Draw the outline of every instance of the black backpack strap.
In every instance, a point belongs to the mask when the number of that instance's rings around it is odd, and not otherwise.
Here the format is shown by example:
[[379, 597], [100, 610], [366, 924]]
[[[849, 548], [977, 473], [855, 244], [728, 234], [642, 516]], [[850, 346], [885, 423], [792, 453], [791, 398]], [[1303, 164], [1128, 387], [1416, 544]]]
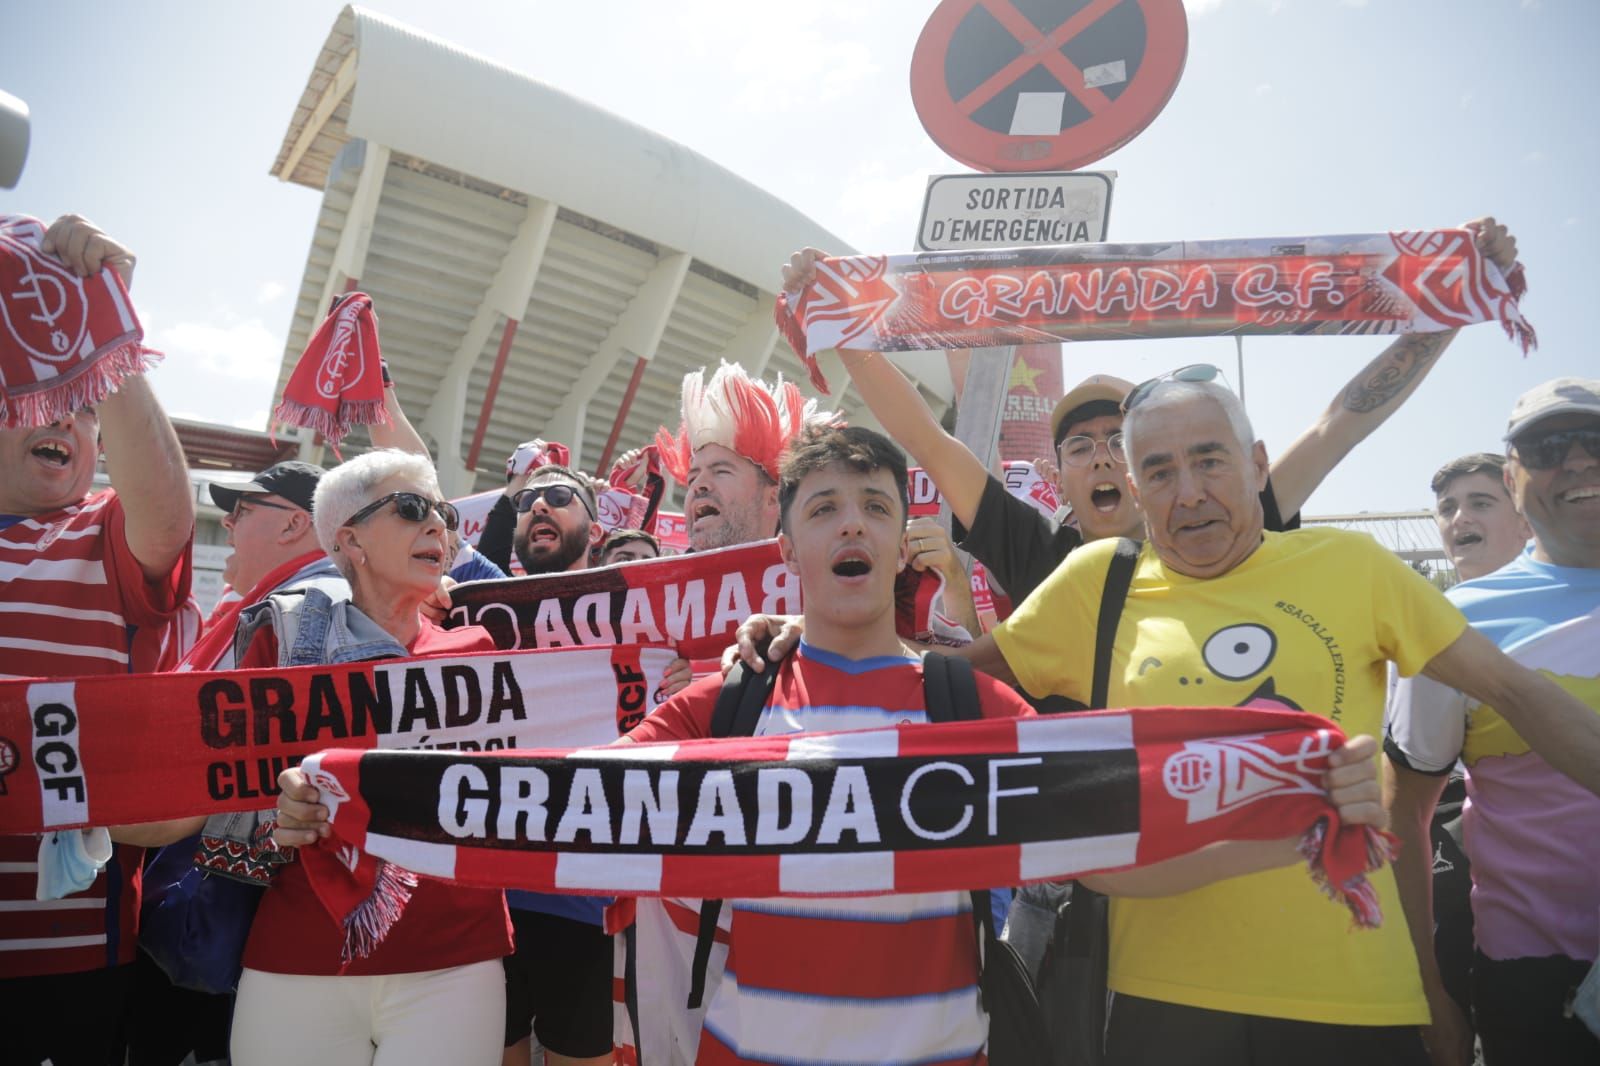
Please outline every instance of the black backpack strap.
[[1112, 654], [1116, 633], [1140, 552], [1140, 543], [1129, 538], [1119, 538], [1106, 575], [1097, 623], [1095, 651], [1090, 709], [1102, 709], [1107, 706]]
[[973, 668], [967, 660], [928, 651], [922, 655], [924, 701], [928, 721], [936, 723], [974, 720], [982, 716]]
[[[710, 732], [712, 737], [753, 736], [771, 693], [780, 664], [769, 662], [760, 674], [749, 670], [741, 663], [736, 663], [724, 679], [713, 712]], [[708, 899], [701, 902], [695, 950], [692, 965], [690, 990], [687, 1002], [688, 1009], [698, 1009], [703, 1001], [706, 974], [723, 903], [721, 899]]]
[[723, 903], [721, 899], [702, 900], [699, 918], [695, 950], [692, 963], [691, 982], [687, 1003], [689, 1009], [698, 1009], [702, 1004], [710, 953], [714, 942]]

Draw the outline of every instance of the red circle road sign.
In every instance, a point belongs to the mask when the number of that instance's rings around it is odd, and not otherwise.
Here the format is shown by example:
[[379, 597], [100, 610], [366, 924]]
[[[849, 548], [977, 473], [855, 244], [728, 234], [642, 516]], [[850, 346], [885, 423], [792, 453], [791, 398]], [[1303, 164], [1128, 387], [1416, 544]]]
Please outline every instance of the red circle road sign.
[[930, 137], [951, 156], [982, 171], [1068, 170], [1087, 165], [1127, 143], [1154, 120], [1174, 92], [1187, 58], [1187, 24], [1181, 0], [941, 0], [918, 39], [911, 66], [911, 90], [917, 113]]

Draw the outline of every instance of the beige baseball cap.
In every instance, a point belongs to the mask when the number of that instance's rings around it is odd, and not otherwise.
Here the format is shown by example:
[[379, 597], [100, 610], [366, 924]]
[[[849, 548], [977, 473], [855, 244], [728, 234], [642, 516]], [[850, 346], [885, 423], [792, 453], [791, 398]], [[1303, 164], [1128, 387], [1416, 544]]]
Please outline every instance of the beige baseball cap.
[[1507, 443], [1521, 435], [1542, 420], [1561, 414], [1580, 413], [1600, 416], [1600, 380], [1565, 377], [1551, 380], [1534, 387], [1517, 399], [1511, 414], [1505, 436]]
[[1082, 405], [1097, 401], [1109, 401], [1120, 405], [1134, 387], [1133, 383], [1110, 375], [1093, 375], [1069, 390], [1053, 408], [1050, 419], [1052, 441], [1056, 441], [1060, 433], [1060, 427], [1069, 414]]

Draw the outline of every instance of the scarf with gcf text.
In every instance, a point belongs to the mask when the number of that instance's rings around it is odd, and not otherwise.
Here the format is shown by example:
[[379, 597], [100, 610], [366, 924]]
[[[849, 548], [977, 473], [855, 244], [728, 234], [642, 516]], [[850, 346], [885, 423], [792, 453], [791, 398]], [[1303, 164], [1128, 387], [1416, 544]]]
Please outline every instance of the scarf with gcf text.
[[671, 649], [631, 646], [506, 653], [499, 652], [266, 670], [0, 681], [0, 834], [36, 833], [74, 827], [119, 825], [268, 808], [276, 803], [278, 773], [311, 754], [331, 747], [478, 751], [605, 744], [630, 729], [665, 698], [658, 685], [674, 655]]
[[410, 889], [391, 867], [462, 884], [584, 894], [707, 897], [833, 896], [933, 892], [1072, 877], [1157, 863], [1219, 841], [1300, 837], [1312, 876], [1365, 927], [1382, 921], [1375, 892], [1365, 876], [1391, 857], [1392, 839], [1377, 830], [1340, 825], [1320, 781], [1342, 736], [1332, 722], [1302, 713], [1221, 708], [1164, 708], [899, 727], [851, 732], [701, 740], [589, 750], [481, 754], [330, 751], [307, 759], [302, 766], [330, 813], [331, 839], [300, 854], [313, 887], [329, 913], [345, 922], [352, 954], [370, 951], [404, 907]]
[[143, 332], [121, 277], [109, 266], [83, 279], [40, 249], [47, 229], [41, 221], [22, 215], [0, 215], [0, 364], [0, 428], [44, 427], [66, 414], [103, 401], [130, 375], [142, 373], [160, 359], [159, 354], [142, 346]]
[[1121, 244], [1094, 244], [831, 258], [818, 261], [815, 280], [799, 293], [781, 293], [776, 305], [777, 324], [807, 363], [814, 385], [828, 391], [814, 353], [836, 347], [884, 351], [958, 349], [1058, 341], [1254, 334], [1382, 334], [1441, 331], [1496, 320], [1527, 352], [1536, 334], [1517, 308], [1526, 285], [1520, 263], [1506, 276], [1478, 252], [1469, 230], [1450, 229], [1361, 235]]

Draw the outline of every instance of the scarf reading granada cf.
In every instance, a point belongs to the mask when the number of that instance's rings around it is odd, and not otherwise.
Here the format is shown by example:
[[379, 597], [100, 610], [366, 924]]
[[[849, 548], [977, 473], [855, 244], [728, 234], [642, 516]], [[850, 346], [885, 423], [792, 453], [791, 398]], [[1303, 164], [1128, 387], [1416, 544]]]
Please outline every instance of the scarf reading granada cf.
[[1267, 840], [1298, 836], [1314, 878], [1365, 927], [1382, 921], [1375, 892], [1365, 876], [1391, 857], [1392, 838], [1375, 830], [1341, 825], [1325, 797], [1320, 777], [1343, 737], [1331, 722], [1304, 713], [1213, 708], [1163, 708], [752, 738], [730, 738], [583, 750], [479, 754], [327, 751], [302, 764], [329, 809], [332, 838], [301, 854], [313, 887], [331, 914], [363, 932], [356, 954], [374, 945], [405, 904], [403, 888], [378, 876], [382, 862], [460, 884], [585, 894], [711, 898], [919, 893], [1056, 879], [1159, 863], [1221, 840]]
[[309, 428], [321, 434], [335, 449], [352, 426], [386, 423], [377, 321], [369, 295], [354, 291], [341, 298], [312, 337], [285, 386], [283, 397], [273, 413], [273, 424]]
[[1497, 319], [1526, 352], [1536, 337], [1516, 305], [1526, 286], [1520, 264], [1506, 277], [1477, 251], [1470, 231], [1456, 229], [1363, 235], [1127, 244], [1090, 244], [823, 259], [818, 262], [815, 281], [801, 292], [780, 294], [775, 316], [794, 350], [803, 355], [815, 386], [828, 392], [814, 353], [836, 347], [885, 351], [956, 349], [1058, 341], [1252, 334], [1384, 334], [1440, 331]]
[[47, 228], [38, 220], [21, 215], [0, 215], [0, 316], [5, 328], [0, 337], [0, 426], [7, 428], [46, 426], [67, 413], [98, 403], [113, 392], [127, 376], [145, 372], [160, 356], [141, 345], [143, 333], [121, 278], [109, 267], [82, 279], [40, 249]]

